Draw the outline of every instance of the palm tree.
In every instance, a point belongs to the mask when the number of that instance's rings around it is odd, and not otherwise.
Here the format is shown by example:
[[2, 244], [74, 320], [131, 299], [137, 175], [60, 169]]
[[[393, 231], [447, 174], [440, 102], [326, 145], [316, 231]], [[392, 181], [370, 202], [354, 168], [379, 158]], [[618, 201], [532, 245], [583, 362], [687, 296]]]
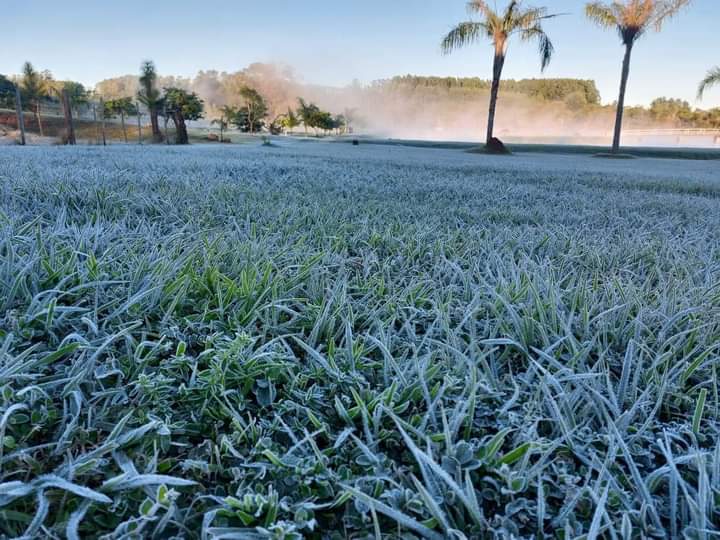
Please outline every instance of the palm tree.
[[160, 91], [156, 88], [157, 74], [155, 66], [152, 61], [144, 61], [141, 66], [141, 74], [139, 78], [140, 88], [138, 94], [138, 98], [141, 103], [147, 107], [151, 121], [152, 135], [155, 142], [161, 142], [163, 139], [158, 120], [160, 104], [162, 99]]
[[625, 97], [629, 75], [631, 55], [635, 42], [650, 29], [661, 30], [662, 24], [692, 0], [616, 0], [610, 3], [592, 2], [586, 4], [585, 11], [588, 18], [603, 28], [615, 28], [618, 32], [625, 49], [614, 133], [612, 150], [613, 154], [619, 151], [623, 117]]
[[720, 66], [711, 69], [706, 76], [700, 84], [698, 90], [698, 99], [702, 99], [705, 91], [716, 85], [720, 85]]
[[487, 128], [486, 144], [488, 148], [495, 147], [493, 140], [494, 121], [501, 78], [510, 39], [516, 35], [523, 41], [536, 41], [539, 46], [542, 71], [546, 68], [550, 61], [554, 50], [551, 42], [542, 27], [542, 21], [556, 16], [547, 13], [547, 9], [523, 6], [523, 0], [510, 0], [503, 12], [499, 12], [489, 6], [488, 2], [481, 0], [471, 0], [468, 4], [469, 14], [481, 14], [482, 20], [461, 22], [444, 37], [441, 44], [443, 53], [447, 54], [456, 49], [486, 38], [492, 42], [494, 49], [493, 76], [491, 90]]
[[26, 62], [23, 66], [22, 85], [23, 92], [28, 100], [34, 107], [34, 111], [39, 130], [40, 136], [44, 136], [43, 127], [41, 117], [41, 103], [44, 98], [48, 97], [52, 87], [52, 78], [49, 72], [38, 72], [30, 62]]
[[317, 114], [320, 110], [315, 104], [306, 102], [303, 98], [298, 98], [298, 104], [297, 115], [303, 123], [305, 133], [307, 136], [308, 128], [313, 126], [313, 119]]

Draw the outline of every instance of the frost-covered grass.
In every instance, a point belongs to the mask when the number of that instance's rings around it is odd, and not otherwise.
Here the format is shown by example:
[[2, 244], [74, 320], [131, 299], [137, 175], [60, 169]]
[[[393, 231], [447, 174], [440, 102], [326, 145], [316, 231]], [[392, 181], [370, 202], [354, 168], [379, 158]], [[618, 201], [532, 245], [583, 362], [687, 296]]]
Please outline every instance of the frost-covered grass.
[[620, 163], [566, 156], [488, 157], [447, 150], [280, 142], [278, 147], [2, 148], [0, 158], [0, 535], [33, 537], [334, 538], [538, 538], [716, 537], [720, 526], [720, 468], [718, 374], [720, 339], [720, 178], [714, 163], [641, 160]]

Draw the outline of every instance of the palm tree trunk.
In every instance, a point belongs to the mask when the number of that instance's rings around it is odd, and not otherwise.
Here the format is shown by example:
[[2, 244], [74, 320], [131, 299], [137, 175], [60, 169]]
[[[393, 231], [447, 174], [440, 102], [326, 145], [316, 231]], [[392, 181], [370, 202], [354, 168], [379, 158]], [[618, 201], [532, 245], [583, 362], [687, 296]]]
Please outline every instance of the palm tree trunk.
[[496, 48], [493, 66], [493, 79], [491, 89], [487, 127], [486, 141], [486, 145], [490, 145], [493, 137], [495, 116], [502, 72], [504, 66], [505, 58], [504, 52], [502, 52], [502, 48]]
[[42, 138], [44, 135], [43, 127], [41, 117], [41, 106], [39, 101], [37, 102], [36, 103], [36, 110], [35, 112], [39, 130], [39, 134]]
[[626, 50], [623, 62], [619, 97], [618, 99], [616, 117], [613, 140], [612, 153], [618, 153], [620, 148], [620, 144], [624, 111], [625, 96], [629, 77], [629, 71], [633, 44], [632, 42], [626, 45]]

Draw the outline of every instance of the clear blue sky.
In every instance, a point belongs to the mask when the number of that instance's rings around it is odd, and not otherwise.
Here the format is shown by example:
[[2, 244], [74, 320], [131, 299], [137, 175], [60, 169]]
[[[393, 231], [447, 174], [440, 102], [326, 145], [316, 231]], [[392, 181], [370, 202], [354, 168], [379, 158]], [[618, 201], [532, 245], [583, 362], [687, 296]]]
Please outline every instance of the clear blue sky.
[[[161, 74], [192, 75], [200, 69], [235, 71], [254, 61], [275, 61], [290, 64], [309, 82], [342, 85], [356, 78], [364, 82], [400, 74], [471, 76], [490, 77], [491, 49], [481, 44], [446, 57], [440, 54], [439, 41], [454, 23], [467, 18], [464, 0], [278, 0], [262, 2], [243, 0], [68, 0], [65, 4], [52, 0], [5, 0], [2, 10], [5, 33], [0, 58], [0, 73], [17, 73], [24, 59], [31, 60], [38, 68], [51, 70], [56, 77], [74, 79], [90, 85], [107, 77], [137, 72], [141, 59], [155, 59]], [[695, 89], [709, 67], [720, 64], [720, 0], [695, 0], [694, 4], [666, 26], [662, 34], [648, 34], [638, 44], [634, 52], [628, 104], [646, 104], [656, 96], [682, 97], [694, 103]], [[570, 14], [547, 23], [547, 30], [556, 45], [557, 54], [544, 76], [596, 79], [604, 101], [613, 101], [617, 92], [622, 51], [617, 34], [596, 28], [582, 16], [583, 0], [530, 0], [531, 5], [545, 4], [555, 11]], [[517, 78], [541, 76], [535, 46], [512, 43], [504, 76]], [[702, 106], [720, 106], [720, 89], [710, 91]]]

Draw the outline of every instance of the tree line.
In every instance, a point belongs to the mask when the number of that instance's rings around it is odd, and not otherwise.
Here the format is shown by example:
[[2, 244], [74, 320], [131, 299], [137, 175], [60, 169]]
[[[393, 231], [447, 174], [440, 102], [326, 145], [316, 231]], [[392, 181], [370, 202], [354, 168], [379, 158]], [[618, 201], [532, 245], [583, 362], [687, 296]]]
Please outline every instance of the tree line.
[[[174, 86], [160, 87], [157, 69], [152, 61], [144, 61], [141, 66], [135, 94], [100, 100], [102, 118], [120, 118], [124, 141], [128, 142], [126, 118], [141, 114], [139, 104], [143, 105], [148, 113], [153, 142], [162, 142], [167, 139], [161, 128], [161, 120], [165, 120], [165, 133], [170, 120], [174, 126], [176, 144], [189, 144], [187, 122], [202, 119], [205, 114], [205, 102], [195, 92]], [[276, 135], [303, 126], [306, 132], [311, 128], [315, 134], [334, 132], [341, 133], [349, 129], [348, 118], [343, 114], [333, 114], [302, 98], [297, 99], [298, 105], [296, 110], [290, 108], [269, 120], [270, 109], [264, 96], [257, 89], [243, 84], [237, 92], [242, 104], [238, 106], [224, 105], [219, 108], [219, 115], [210, 123], [220, 128], [220, 140], [224, 141], [224, 134], [231, 125], [242, 132], [253, 134], [266, 130]], [[23, 67], [22, 75], [14, 81], [0, 74], [0, 107], [10, 108], [15, 106], [16, 88], [20, 90], [24, 109], [34, 114], [40, 135], [44, 136], [42, 107], [58, 101], [57, 97], [64, 89], [71, 97], [72, 106], [77, 108], [88, 104], [98, 96], [78, 83], [70, 81], [55, 81], [49, 71], [38, 71], [27, 61]]]

